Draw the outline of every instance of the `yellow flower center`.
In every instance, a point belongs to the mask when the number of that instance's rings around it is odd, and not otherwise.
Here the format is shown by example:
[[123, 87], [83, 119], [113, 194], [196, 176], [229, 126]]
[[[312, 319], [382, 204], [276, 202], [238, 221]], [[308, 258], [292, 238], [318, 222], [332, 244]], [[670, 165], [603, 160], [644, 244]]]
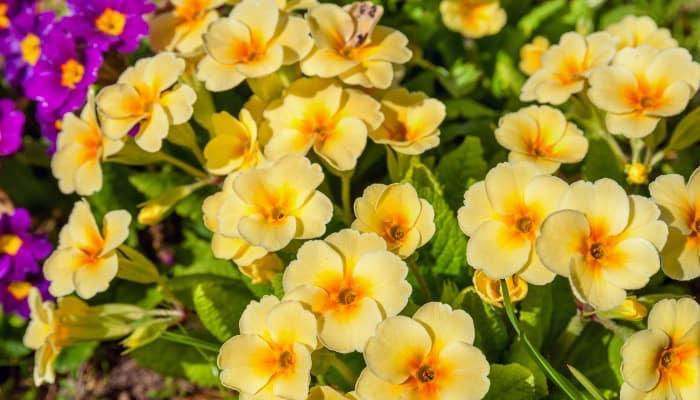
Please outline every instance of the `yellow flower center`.
[[8, 5], [4, 3], [0, 3], [0, 29], [4, 29], [9, 27], [11, 21], [7, 18], [6, 14], [8, 6]]
[[660, 365], [661, 368], [668, 369], [678, 364], [678, 358], [674, 356], [674, 352], [673, 349], [666, 349], [662, 354], [659, 361]]
[[74, 89], [76, 84], [82, 80], [84, 73], [84, 66], [74, 59], [71, 59], [60, 66], [62, 75], [61, 80], [61, 85], [70, 89]]
[[696, 220], [694, 225], [694, 229], [696, 233], [700, 233], [700, 218]]
[[240, 41], [234, 42], [231, 49], [233, 58], [244, 63], [252, 63], [261, 59], [267, 51], [266, 45], [260, 36], [255, 31], [251, 31], [250, 36], [250, 41]]
[[291, 369], [295, 366], [296, 362], [296, 358], [294, 353], [290, 351], [284, 351], [280, 354], [279, 359], [279, 365], [281, 369], [286, 370]]
[[13, 234], [5, 234], [0, 237], [0, 254], [7, 254], [11, 256], [15, 256], [24, 242], [17, 236]]
[[420, 382], [425, 383], [430, 382], [434, 380], [436, 375], [435, 370], [429, 365], [425, 365], [421, 367], [420, 367], [416, 375], [417, 378]]
[[338, 300], [341, 304], [348, 305], [352, 304], [356, 299], [357, 298], [357, 294], [355, 292], [352, 288], [346, 288], [341, 290], [338, 294]]
[[185, 0], [178, 6], [174, 9], [174, 14], [179, 17], [189, 21], [198, 18], [201, 13], [206, 10], [209, 2], [208, 0]]
[[123, 33], [126, 21], [126, 15], [110, 8], [107, 8], [95, 21], [95, 25], [97, 29], [109, 35], [117, 36]]
[[625, 165], [625, 171], [627, 174], [627, 182], [634, 184], [643, 184], [647, 183], [648, 175], [648, 169], [644, 164], [637, 162], [630, 164]]
[[605, 248], [603, 244], [601, 243], [594, 243], [590, 248], [590, 253], [592, 257], [598, 260], [602, 259], [605, 255]]
[[406, 233], [404, 227], [400, 225], [395, 225], [390, 228], [389, 233], [391, 237], [394, 241], [400, 241], [404, 238]]
[[16, 282], [12, 282], [8, 285], [7, 290], [16, 300], [22, 300], [26, 298], [29, 294], [30, 290], [32, 286], [29, 282], [21, 281]]
[[22, 60], [28, 64], [34, 66], [38, 60], [41, 54], [41, 50], [40, 41], [39, 37], [29, 32], [20, 43], [20, 48], [22, 56]]
[[534, 226], [534, 224], [531, 218], [526, 216], [527, 217], [522, 217], [517, 220], [516, 222], [516, 226], [519, 231], [523, 233], [527, 233], [531, 232]]

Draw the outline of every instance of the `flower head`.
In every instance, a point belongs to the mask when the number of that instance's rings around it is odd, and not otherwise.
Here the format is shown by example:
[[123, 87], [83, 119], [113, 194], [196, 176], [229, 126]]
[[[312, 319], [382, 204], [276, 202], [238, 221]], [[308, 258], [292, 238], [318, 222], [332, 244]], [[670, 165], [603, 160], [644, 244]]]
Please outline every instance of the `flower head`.
[[135, 141], [143, 150], [155, 152], [161, 148], [162, 140], [167, 136], [170, 125], [178, 125], [189, 120], [193, 112], [192, 106], [196, 98], [194, 90], [186, 84], [175, 84], [185, 68], [185, 62], [171, 53], [160, 53], [154, 57], [142, 59], [122, 73], [117, 83], [102, 89], [98, 94], [96, 100], [104, 135], [113, 139], [121, 139], [133, 128], [138, 126]]
[[471, 38], [480, 38], [498, 33], [506, 23], [507, 17], [505, 10], [501, 8], [499, 0], [442, 0], [439, 7], [443, 23], [448, 29], [462, 34], [463, 36]]
[[624, 381], [620, 395], [621, 400], [640, 399], [695, 399], [700, 391], [700, 305], [690, 298], [677, 299], [666, 299], [659, 301], [649, 313], [647, 329], [635, 333], [626, 340], [622, 348], [622, 366], [621, 370]]
[[403, 64], [409, 60], [412, 53], [407, 47], [408, 40], [404, 34], [396, 30], [377, 24], [383, 12], [383, 8], [366, 1], [353, 3], [343, 8], [334, 4], [322, 4], [309, 10], [307, 18], [315, 45], [309, 56], [301, 61], [301, 68], [304, 75], [318, 76], [323, 78], [338, 77], [346, 84], [385, 89], [389, 87], [394, 77], [393, 64]]
[[597, 32], [584, 37], [576, 32], [569, 32], [562, 35], [558, 44], [554, 45], [542, 54], [541, 59], [542, 66], [527, 80], [522, 88], [520, 99], [525, 102], [535, 100], [541, 103], [548, 103], [558, 105], [564, 103], [571, 95], [584, 89], [586, 79], [593, 69], [608, 64], [616, 53], [615, 40], [608, 32]]
[[377, 128], [382, 120], [379, 103], [371, 97], [353, 89], [344, 89], [336, 81], [317, 78], [303, 78], [294, 82], [287, 90], [283, 98], [271, 104], [264, 113], [264, 117], [268, 121], [272, 136], [265, 146], [264, 152], [267, 157], [274, 160], [289, 154], [299, 154], [304, 155], [313, 147], [314, 151], [334, 168], [341, 171], [353, 169], [366, 144], [367, 132]]
[[23, 113], [15, 108], [14, 104], [11, 100], [5, 99], [0, 99], [0, 156], [8, 156], [18, 151], [22, 144], [22, 134], [25, 121], [25, 117]]
[[693, 172], [686, 186], [683, 176], [675, 174], [662, 175], [649, 185], [649, 190], [653, 199], [662, 210], [661, 218], [669, 225], [669, 233], [668, 242], [662, 252], [663, 260], [662, 268], [664, 273], [674, 279], [681, 280], [689, 280], [700, 276], [700, 167]]
[[0, 48], [7, 49], [11, 29], [16, 16], [21, 13], [30, 11], [36, 7], [35, 2], [33, 1], [19, 0], [0, 0]]
[[212, 122], [214, 129], [214, 137], [208, 142], [203, 151], [206, 162], [205, 166], [209, 172], [219, 175], [225, 175], [240, 169], [246, 169], [258, 164], [262, 158], [257, 138], [258, 130], [257, 124], [248, 110], [244, 108], [240, 112], [238, 120], [225, 111], [212, 115]]
[[331, 200], [316, 189], [325, 178], [319, 164], [312, 164], [306, 157], [294, 156], [287, 156], [270, 165], [263, 165], [240, 172], [233, 180], [233, 191], [223, 202], [217, 215], [217, 229], [223, 236], [243, 239], [252, 245], [261, 247], [271, 252], [283, 249], [293, 238], [308, 239], [317, 237], [325, 233], [325, 225], [330, 221], [333, 210]]
[[309, 36], [309, 29], [303, 18], [282, 13], [274, 0], [244, 0], [235, 6], [228, 17], [222, 18], [211, 24], [204, 37], [204, 43], [207, 54], [199, 63], [197, 69], [197, 78], [205, 82], [207, 90], [222, 91], [235, 87], [247, 78], [263, 77], [275, 72], [283, 65], [288, 65], [297, 62], [309, 52], [313, 44]]
[[418, 309], [412, 318], [398, 316], [389, 318], [378, 326], [375, 334], [369, 341], [365, 349], [364, 356], [367, 366], [358, 379], [356, 390], [360, 398], [435, 400], [475, 400], [483, 398], [488, 391], [490, 384], [488, 377], [489, 364], [482, 352], [473, 345], [475, 335], [472, 318], [462, 310], [453, 310], [446, 304], [430, 302]]
[[440, 132], [439, 127], [446, 115], [445, 105], [437, 99], [429, 98], [422, 92], [408, 92], [404, 87], [388, 91], [383, 97], [381, 101], [384, 123], [377, 129], [369, 133], [373, 141], [391, 146], [396, 152], [413, 155], [418, 155], [438, 145]]
[[218, 367], [222, 370], [219, 377], [223, 385], [236, 390], [249, 398], [282, 398], [294, 400], [306, 400], [309, 391], [311, 363], [311, 351], [315, 349], [317, 344], [317, 330], [316, 319], [312, 313], [304, 309], [300, 303], [293, 301], [280, 301], [273, 296], [264, 296], [259, 302], [251, 302], [240, 317], [240, 334], [229, 339], [221, 347], [217, 360]]
[[18, 87], [22, 85], [29, 75], [30, 76], [42, 53], [41, 48], [42, 43], [45, 38], [47, 33], [51, 30], [56, 15], [52, 12], [45, 12], [39, 13], [31, 8], [27, 8], [13, 18], [10, 34], [8, 38], [9, 42], [7, 46], [0, 50], [5, 58], [4, 69], [7, 79], [13, 86]]
[[499, 120], [499, 127], [494, 131], [497, 142], [510, 151], [508, 158], [509, 162], [526, 161], [533, 162], [546, 173], [554, 173], [562, 163], [573, 163], [580, 162], [586, 155], [588, 148], [588, 141], [581, 130], [572, 123], [567, 121], [563, 113], [557, 109], [547, 106], [537, 106], [533, 105], [506, 115]]
[[430, 240], [435, 233], [434, 214], [433, 207], [424, 199], [419, 198], [415, 188], [408, 183], [396, 183], [391, 185], [377, 184], [372, 184], [365, 189], [362, 197], [356, 199], [354, 206], [356, 218], [352, 224], [352, 228], [361, 232], [372, 232], [378, 234], [386, 241], [388, 249], [403, 258], [410, 256], [417, 248], [422, 246]]
[[102, 177], [101, 162], [107, 157], [119, 151], [123, 146], [123, 142], [105, 137], [102, 133], [97, 120], [94, 99], [91, 93], [79, 119], [74, 113], [67, 113], [61, 124], [62, 129], [58, 136], [57, 143], [57, 151], [53, 157], [51, 163], [52, 174], [58, 179], [59, 189], [64, 193], [75, 193], [85, 196], [90, 195], [100, 190], [102, 186]]
[[676, 115], [683, 111], [700, 85], [700, 64], [694, 62], [689, 52], [683, 48], [674, 48], [659, 50], [647, 45], [634, 48], [624, 48], [615, 55], [611, 65], [592, 72], [589, 79], [591, 87], [587, 93], [593, 104], [607, 112], [605, 121], [607, 129], [612, 133], [622, 134], [630, 138], [640, 138], [651, 134], [661, 118]]
[[116, 276], [118, 268], [118, 257], [115, 249], [125, 241], [129, 233], [128, 227], [131, 220], [130, 214], [124, 210], [110, 211], [104, 217], [101, 233], [98, 228], [87, 201], [83, 200], [75, 203], [67, 224], [60, 230], [58, 247], [44, 263], [44, 274], [51, 283], [49, 290], [51, 294], [57, 297], [66, 295], [75, 291], [81, 297], [86, 299], [106, 290], [111, 280]]
[[44, 298], [50, 297], [47, 292], [48, 285], [41, 274], [41, 269], [39, 262], [48, 256], [52, 249], [51, 245], [44, 234], [31, 233], [31, 218], [27, 209], [19, 208], [12, 212], [0, 214], [0, 302], [4, 313], [15, 313], [27, 318], [29, 311], [27, 297], [31, 288], [36, 286], [42, 293]]
[[569, 279], [575, 296], [599, 310], [609, 310], [619, 305], [625, 300], [626, 290], [643, 288], [660, 266], [659, 251], [665, 244], [668, 232], [667, 225], [657, 219], [661, 212], [651, 200], [637, 195], [628, 196], [620, 185], [607, 177], [592, 183], [580, 181], [575, 183], [565, 192], [559, 205], [561, 210], [550, 215], [542, 224], [536, 246], [537, 254], [545, 266], [552, 271]]
[[253, 263], [243, 266], [239, 265], [238, 267], [241, 273], [250, 278], [253, 284], [262, 284], [271, 282], [274, 276], [283, 271], [284, 265], [281, 259], [275, 254], [267, 254], [261, 258], [252, 262]]
[[[500, 308], [504, 308], [504, 299], [500, 279], [492, 279], [487, 276], [483, 270], [475, 270], [472, 280], [476, 292], [483, 301], [489, 304]], [[505, 278], [511, 302], [514, 303], [522, 300], [527, 296], [528, 290], [528, 285], [526, 281], [521, 279], [517, 274], [507, 278]]]
[[548, 39], [542, 36], [536, 36], [531, 43], [525, 44], [520, 50], [520, 58], [519, 69], [528, 76], [532, 75], [541, 68], [542, 64], [541, 59], [544, 52], [549, 49], [550, 43]]
[[535, 241], [538, 237], [542, 221], [550, 214], [558, 209], [559, 200], [567, 188], [566, 183], [560, 179], [543, 173], [532, 163], [522, 162], [516, 164], [502, 163], [490, 170], [483, 181], [473, 184], [464, 195], [464, 206], [458, 210], [458, 221], [463, 232], [471, 238], [467, 243], [467, 262], [476, 269], [481, 270], [491, 279], [504, 279], [516, 274], [522, 279], [530, 283], [541, 285], [549, 282], [554, 278], [554, 274], [542, 265], [542, 261], [535, 253]]
[[218, 19], [219, 15], [216, 9], [224, 4], [227, 0], [170, 0], [174, 6], [173, 10], [155, 16], [150, 23], [150, 33], [151, 47], [158, 51], [166, 50], [173, 51], [187, 55], [194, 54], [201, 50], [203, 43], [203, 36], [210, 24]]
[[89, 1], [75, 0], [67, 0], [68, 6], [73, 14], [66, 19], [71, 26], [72, 31], [88, 40], [90, 44], [105, 51], [112, 48], [120, 52], [130, 52], [136, 50], [142, 37], [148, 34], [148, 23], [143, 19], [145, 15], [155, 10], [155, 4], [149, 1], [141, 0], [93, 0]]
[[627, 15], [622, 20], [607, 27], [606, 31], [614, 36], [618, 39], [617, 48], [620, 49], [627, 47], [637, 47], [643, 45], [648, 45], [658, 49], [663, 49], [677, 47], [678, 43], [673, 39], [669, 30], [665, 28], [659, 28], [654, 21], [654, 20], [647, 16], [641, 16]]
[[408, 270], [406, 265], [399, 257], [387, 251], [385, 242], [378, 235], [360, 233], [349, 228], [329, 235], [326, 239], [307, 242], [298, 251], [297, 258], [288, 265], [283, 277], [283, 285], [287, 298], [300, 301], [308, 305], [319, 318], [319, 339], [324, 346], [331, 350], [342, 353], [363, 350], [369, 338], [374, 334], [376, 326], [385, 318], [396, 315], [406, 306], [412, 289], [406, 278]]

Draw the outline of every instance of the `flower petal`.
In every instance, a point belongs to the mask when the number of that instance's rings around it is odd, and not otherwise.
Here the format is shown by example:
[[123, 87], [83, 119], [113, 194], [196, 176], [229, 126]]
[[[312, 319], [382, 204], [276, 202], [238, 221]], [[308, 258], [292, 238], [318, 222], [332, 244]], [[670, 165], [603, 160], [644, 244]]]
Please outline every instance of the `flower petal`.
[[330, 350], [341, 353], [349, 353], [355, 351], [363, 351], [368, 340], [375, 332], [376, 327], [382, 321], [383, 316], [377, 303], [372, 298], [364, 297], [353, 305], [354, 308], [350, 311], [344, 310], [323, 312], [321, 320], [321, 328], [319, 334], [319, 338], [323, 345]]
[[267, 317], [267, 326], [270, 332], [270, 336], [272, 340], [279, 344], [296, 342], [306, 345], [313, 349], [316, 347], [317, 324], [316, 319], [311, 312], [302, 307], [301, 303], [294, 301], [283, 301], [271, 309]]
[[659, 382], [660, 377], [659, 366], [659, 358], [664, 349], [669, 345], [669, 338], [662, 330], [656, 329], [647, 329], [633, 334], [626, 340], [621, 350], [622, 358], [622, 364], [621, 371], [624, 378], [625, 382], [637, 390], [642, 391], [649, 391], [655, 387]]
[[107, 290], [111, 281], [116, 277], [118, 269], [118, 259], [116, 254], [99, 258], [92, 263], [76, 270], [73, 276], [74, 283], [76, 292], [81, 298], [88, 299], [92, 297], [96, 294]]
[[103, 232], [104, 240], [101, 256], [113, 250], [122, 244], [127, 238], [129, 234], [129, 225], [131, 221], [131, 216], [126, 210], [114, 210], [105, 214], [103, 221]]
[[[670, 174], [657, 177], [649, 186], [649, 190], [653, 199], [659, 206], [661, 210], [663, 219], [671, 226], [679, 230], [686, 235], [691, 233], [690, 226], [694, 213], [693, 204], [690, 200], [684, 179], [681, 175], [675, 174]], [[700, 179], [696, 180], [700, 183]]]
[[658, 253], [655, 247], [647, 240], [639, 238], [629, 238], [615, 245], [610, 256], [615, 259], [604, 266], [602, 272], [603, 278], [619, 288], [630, 289], [639, 289], [645, 286], [653, 274], [658, 271], [660, 265], [660, 261]]
[[672, 340], [677, 340], [684, 336], [694, 325], [700, 321], [700, 305], [692, 299], [688, 298], [676, 299], [664, 299], [656, 303], [650, 312], [648, 318], [648, 329], [659, 329], [666, 333]]
[[602, 310], [609, 310], [619, 305], [624, 301], [626, 294], [625, 290], [613, 285], [605, 279], [601, 270], [587, 263], [584, 257], [577, 255], [572, 260], [570, 271], [570, 280], [574, 294], [597, 309]]
[[297, 253], [297, 258], [289, 264], [284, 273], [283, 278], [283, 288], [286, 293], [291, 291], [300, 286], [307, 285], [311, 285], [323, 288], [332, 280], [340, 280], [343, 276], [343, 260], [338, 252], [322, 240], [315, 240], [304, 243], [299, 249]]
[[223, 385], [229, 388], [243, 392], [253, 394], [265, 386], [276, 370], [268, 366], [275, 361], [275, 355], [268, 343], [256, 335], [238, 335], [228, 340], [222, 345], [217, 358], [217, 366], [222, 370], [219, 377]]
[[444, 382], [441, 380], [437, 398], [444, 400], [478, 400], [483, 398], [489, 390], [490, 384], [488, 377], [490, 366], [483, 353], [477, 348], [471, 345], [460, 342], [451, 342], [441, 351], [439, 357], [440, 367], [450, 371], [449, 375], [445, 376]]
[[164, 138], [167, 137], [169, 130], [169, 123], [167, 114], [160, 104], [154, 104], [150, 117], [142, 122], [140, 130], [135, 139], [136, 144], [143, 149], [149, 152], [156, 152], [160, 150]]
[[273, 392], [278, 398], [301, 399], [306, 399], [308, 395], [311, 375], [310, 374], [312, 363], [311, 354], [309, 349], [298, 343], [294, 345], [295, 363], [293, 373], [279, 374], [274, 377]]
[[347, 171], [354, 168], [366, 145], [367, 137], [367, 127], [359, 118], [351, 117], [347, 117], [342, 119], [337, 123], [333, 132], [326, 137], [325, 140], [317, 141], [314, 145], [315, 152], [337, 170], [342, 171]]
[[470, 315], [461, 309], [454, 310], [447, 304], [436, 302], [429, 302], [419, 308], [414, 314], [413, 319], [423, 324], [431, 335], [433, 343], [433, 349], [440, 349], [452, 342], [458, 341], [468, 344], [473, 344], [475, 336], [474, 325], [473, 320]]
[[467, 243], [467, 258], [469, 265], [482, 270], [492, 279], [503, 279], [514, 274], [523, 267], [528, 260], [532, 245], [530, 239], [519, 233], [512, 227], [506, 225], [499, 221], [493, 220], [484, 223], [476, 230]]
[[458, 210], [458, 222], [461, 229], [467, 236], [472, 236], [479, 227], [483, 223], [494, 219], [495, 213], [492, 207], [486, 192], [485, 182], [481, 181], [471, 185], [464, 195], [464, 206]]
[[569, 268], [573, 257], [578, 254], [581, 245], [590, 236], [590, 227], [586, 218], [581, 212], [573, 210], [562, 210], [552, 214], [543, 221], [540, 230], [540, 235], [536, 241], [536, 252], [545, 267], [559, 275], [569, 277]]
[[327, 196], [317, 190], [311, 196], [307, 202], [298, 210], [296, 215], [297, 219], [297, 231], [295, 237], [299, 239], [309, 239], [321, 236], [326, 232], [326, 224], [331, 220], [333, 213], [333, 204]]
[[405, 263], [396, 255], [387, 251], [376, 251], [359, 255], [352, 271], [353, 278], [368, 286], [366, 295], [376, 300], [385, 314], [384, 317], [396, 315], [405, 307], [412, 290], [411, 285], [405, 280], [408, 273], [408, 269]]

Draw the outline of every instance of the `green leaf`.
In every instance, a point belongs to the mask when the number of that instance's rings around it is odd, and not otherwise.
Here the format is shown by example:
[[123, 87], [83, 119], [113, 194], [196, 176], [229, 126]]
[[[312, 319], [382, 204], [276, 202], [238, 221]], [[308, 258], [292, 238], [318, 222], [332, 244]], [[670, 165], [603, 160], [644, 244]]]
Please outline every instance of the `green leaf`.
[[613, 152], [604, 140], [593, 138], [589, 140], [589, 149], [582, 168], [582, 173], [584, 178], [589, 181], [594, 181], [606, 177], [613, 179], [621, 184], [625, 184], [625, 175], [621, 165], [618, 162]]
[[131, 137], [127, 137], [123, 147], [119, 152], [110, 156], [105, 160], [109, 163], [113, 163], [134, 166], [141, 166], [155, 163], [160, 161], [159, 153], [150, 153], [140, 148]]
[[583, 374], [571, 365], [566, 365], [572, 374], [577, 380], [592, 397], [596, 400], [605, 400], [604, 396], [600, 393], [597, 387]]
[[513, 400], [532, 400], [537, 398], [535, 394], [535, 380], [533, 374], [528, 368], [516, 363], [506, 365], [492, 364], [489, 375], [490, 385], [489, 390], [483, 400], [500, 400], [504, 399]]
[[552, 307], [553, 300], [549, 286], [540, 286], [530, 285], [527, 295], [524, 300], [520, 302], [520, 308], [519, 319], [521, 323], [521, 327], [528, 337], [535, 348], [539, 349], [542, 345], [544, 337], [549, 329], [553, 305]]
[[566, 363], [574, 366], [600, 389], [619, 390], [622, 380], [619, 372], [621, 365], [621, 357], [611, 355], [615, 353], [619, 353], [624, 340], [599, 324], [595, 323], [589, 323], [575, 340], [566, 359]]
[[552, 1], [544, 2], [536, 7], [532, 8], [530, 12], [521, 18], [517, 25], [526, 37], [529, 37], [543, 22], [563, 8], [566, 4], [566, 0], [554, 0]]
[[536, 398], [543, 398], [549, 395], [549, 391], [547, 377], [538, 364], [529, 353], [526, 346], [520, 338], [516, 338], [513, 342], [509, 350], [506, 359], [508, 362], [520, 364], [528, 368], [533, 375], [534, 379]]
[[467, 136], [460, 146], [445, 155], [441, 158], [437, 168], [437, 175], [441, 183], [445, 184], [445, 198], [447, 202], [454, 211], [462, 205], [465, 192], [471, 182], [482, 180], [487, 172], [488, 166], [483, 157], [484, 152], [479, 138], [472, 136]]
[[472, 119], [486, 117], [494, 117], [498, 115], [496, 111], [470, 98], [449, 99], [444, 101], [446, 108], [446, 119], [449, 120], [459, 118]]
[[98, 342], [94, 341], [89, 341], [75, 344], [62, 349], [55, 361], [54, 368], [58, 373], [66, 373], [77, 370], [81, 364], [88, 360], [91, 357], [98, 345]]
[[520, 94], [520, 90], [525, 81], [524, 77], [517, 68], [513, 59], [508, 53], [500, 49], [497, 54], [491, 88], [491, 91], [495, 97], [502, 98], [508, 96], [518, 98]]
[[502, 310], [484, 303], [475, 291], [472, 286], [464, 291], [464, 296], [460, 306], [470, 314], [474, 322], [476, 332], [475, 345], [481, 349], [489, 359], [495, 360], [500, 359], [502, 354], [508, 345], [509, 339], [507, 327]]
[[216, 337], [221, 343], [225, 341], [238, 333], [238, 322], [243, 311], [254, 297], [247, 290], [243, 291], [239, 288], [222, 286], [210, 284], [199, 284], [194, 289], [192, 297], [196, 312], [206, 329]]
[[215, 275], [232, 279], [240, 279], [241, 275], [235, 265], [230, 261], [215, 258], [212, 253], [210, 240], [202, 238], [190, 230], [184, 230], [184, 241], [176, 249], [175, 259], [179, 262], [172, 268], [174, 275], [179, 276], [197, 274], [204, 274]]
[[465, 96], [475, 89], [477, 83], [482, 76], [482, 72], [476, 65], [459, 60], [452, 65], [449, 71], [443, 67], [439, 66], [433, 68], [433, 71], [444, 88], [449, 92], [451, 96], [457, 98]]
[[460, 274], [466, 266], [466, 241], [465, 236], [460, 229], [455, 214], [444, 199], [440, 185], [429, 169], [415, 158], [403, 181], [413, 184], [420, 197], [425, 199], [433, 206], [435, 213], [435, 225], [439, 228], [428, 245], [429, 254], [435, 261], [434, 266], [428, 271], [434, 276], [438, 274], [455, 276]]
[[670, 139], [666, 151], [679, 151], [688, 148], [700, 140], [700, 107], [697, 107], [686, 115], [676, 126]]

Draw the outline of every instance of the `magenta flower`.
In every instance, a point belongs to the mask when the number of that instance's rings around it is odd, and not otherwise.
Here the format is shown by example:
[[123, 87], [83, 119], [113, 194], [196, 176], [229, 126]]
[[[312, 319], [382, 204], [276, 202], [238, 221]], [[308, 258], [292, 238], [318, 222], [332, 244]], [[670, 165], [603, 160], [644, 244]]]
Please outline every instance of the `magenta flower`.
[[34, 66], [38, 62], [41, 55], [41, 44], [47, 33], [51, 28], [56, 15], [52, 12], [47, 12], [37, 13], [33, 9], [29, 8], [24, 10], [13, 18], [7, 45], [3, 47], [2, 51], [5, 58], [5, 72], [7, 80], [15, 87], [19, 87], [31, 72]]
[[32, 0], [31, 1], [25, 0], [0, 0], [0, 48], [7, 48], [10, 32], [10, 28], [13, 22], [15, 16], [24, 10], [32, 9], [36, 9], [36, 1]]
[[54, 109], [49, 108], [46, 103], [38, 103], [36, 109], [35, 117], [39, 124], [41, 132], [44, 137], [49, 143], [49, 148], [47, 149], [47, 153], [52, 155], [56, 150], [56, 143], [58, 134], [61, 129], [61, 125], [63, 117], [66, 113], [74, 111], [76, 109], [69, 109], [65, 107]]
[[82, 40], [77, 40], [71, 32], [70, 27], [62, 20], [47, 31], [41, 47], [41, 57], [34, 67], [32, 78], [25, 81], [25, 92], [28, 97], [38, 102], [43, 103], [42, 106], [52, 110], [60, 108], [70, 111], [77, 109], [85, 102], [88, 88], [97, 78], [97, 73], [102, 61], [102, 54], [98, 48], [86, 45]]
[[0, 156], [5, 156], [10, 155], [18, 151], [21, 146], [22, 140], [22, 133], [25, 121], [25, 117], [23, 113], [15, 108], [14, 103], [7, 99], [0, 99]]
[[105, 51], [111, 47], [121, 52], [131, 52], [137, 48], [142, 37], [148, 34], [149, 26], [143, 19], [144, 15], [155, 10], [155, 4], [145, 0], [68, 0], [67, 4], [74, 14], [66, 18], [66, 22], [70, 24], [71, 30], [75, 35], [86, 38], [87, 42]]
[[44, 299], [49, 297], [47, 290], [49, 285], [43, 277], [39, 262], [47, 257], [52, 252], [52, 246], [45, 236], [30, 232], [31, 226], [31, 218], [29, 213], [26, 209], [18, 208], [11, 214], [0, 214], [0, 303], [5, 313], [16, 313], [27, 318], [29, 311], [26, 299], [31, 287], [38, 287]]

